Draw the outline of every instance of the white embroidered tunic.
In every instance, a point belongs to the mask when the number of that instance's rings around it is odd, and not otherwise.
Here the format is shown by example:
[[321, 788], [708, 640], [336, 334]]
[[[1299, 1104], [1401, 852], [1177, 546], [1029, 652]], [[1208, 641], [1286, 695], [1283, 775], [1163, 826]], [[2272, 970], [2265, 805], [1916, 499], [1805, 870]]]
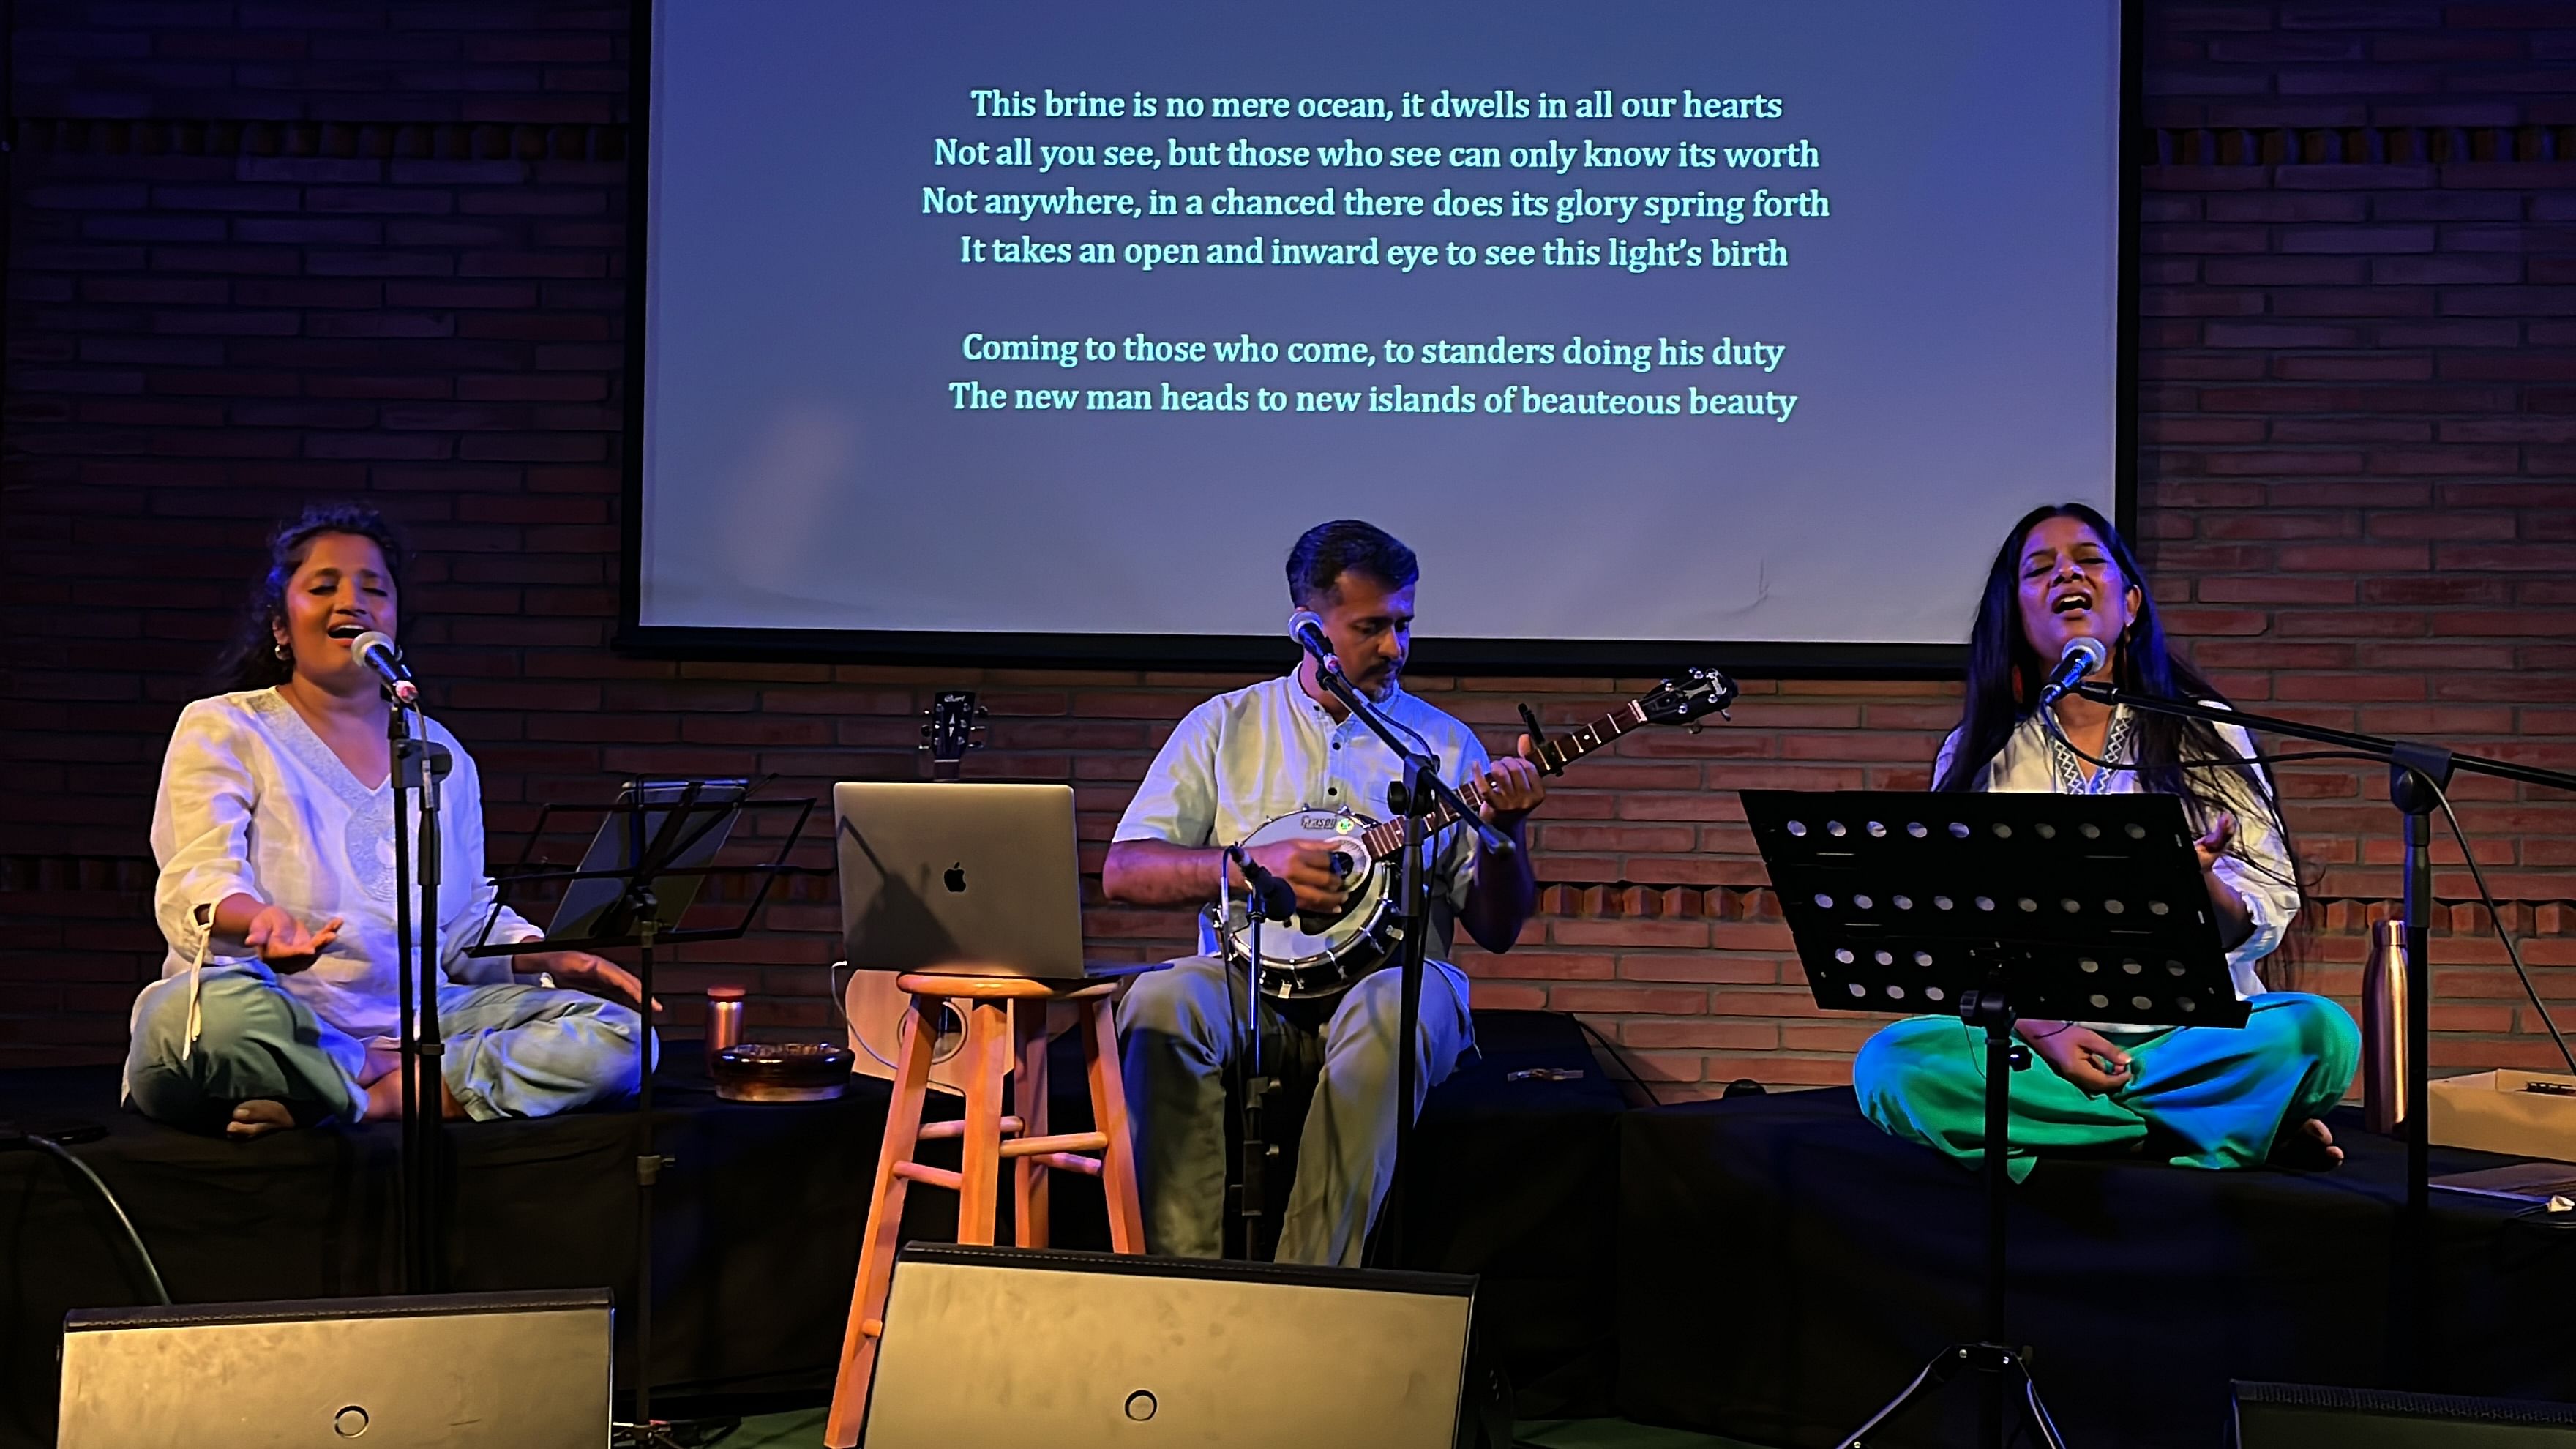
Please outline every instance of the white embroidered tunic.
[[[2237, 821], [2230, 851], [2215, 864], [2216, 875], [2244, 901], [2253, 927], [2248, 937], [2227, 955], [2239, 999], [2262, 994], [2266, 989], [2255, 969], [2259, 961], [2277, 948], [2301, 904], [2293, 868], [2276, 820], [2268, 808], [2250, 799], [2230, 809]], [[2142, 786], [2134, 770], [2104, 768], [2092, 772], [2034, 713], [2024, 718], [1975, 782], [1979, 790], [2076, 794], [2142, 793]], [[2116, 707], [2100, 758], [2122, 762], [2134, 760], [2134, 723], [2125, 707]], [[2220, 738], [2249, 759], [2256, 753], [2251, 736], [2241, 725], [2215, 725]], [[1958, 740], [1955, 730], [1943, 743], [1932, 774], [1936, 782], [1946, 773]], [[2247, 794], [2242, 782], [2236, 779], [2230, 797]], [[2220, 789], [2233, 772], [2221, 773]]]
[[[275, 978], [322, 1020], [359, 1041], [398, 1034], [392, 783], [369, 787], [358, 779], [273, 688], [198, 699], [183, 710], [168, 749], [155, 804], [150, 843], [161, 869], [154, 898], [157, 920], [169, 946], [164, 977], [188, 974], [210, 942], [201, 914], [237, 892], [284, 908], [310, 929], [343, 917], [340, 934], [310, 968]], [[479, 775], [471, 756], [435, 721], [425, 722], [427, 737], [452, 752], [453, 770], [440, 784], [442, 854], [437, 943], [446, 977], [457, 984], [506, 983], [512, 958], [465, 956], [496, 902], [486, 869]], [[493, 942], [533, 941], [544, 933], [505, 907], [489, 934]], [[256, 964], [256, 958], [211, 952], [204, 965]]]

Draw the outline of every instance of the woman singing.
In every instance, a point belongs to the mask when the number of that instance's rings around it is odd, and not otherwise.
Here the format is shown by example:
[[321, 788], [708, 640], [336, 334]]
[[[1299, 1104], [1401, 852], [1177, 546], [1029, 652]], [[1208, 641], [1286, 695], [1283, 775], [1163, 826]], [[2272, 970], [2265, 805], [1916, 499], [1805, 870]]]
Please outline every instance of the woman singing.
[[[2279, 1159], [2322, 1166], [2342, 1158], [2319, 1115], [2343, 1096], [2355, 1069], [2359, 1034], [2341, 1007], [2315, 995], [2266, 991], [2256, 966], [2279, 945], [2300, 904], [2293, 854], [2249, 735], [2240, 727], [2113, 708], [2070, 693], [2052, 707], [2059, 734], [2037, 712], [2037, 693], [2071, 638], [2087, 634], [2110, 646], [2109, 662], [2092, 677], [2136, 694], [2219, 703], [2217, 691], [2169, 650], [2143, 576], [2117, 530], [2093, 508], [2075, 504], [2037, 509], [2015, 524], [1994, 561], [1972, 634], [1965, 712], [1937, 755], [1933, 788], [2090, 794], [2149, 792], [2182, 796], [2236, 989], [2252, 1011], [2245, 1028], [2136, 1029], [2023, 1019], [2016, 1032], [2046, 1067], [2012, 1074], [2010, 1172], [2026, 1177], [2034, 1151], [2139, 1147], [2154, 1131], [2160, 1150], [2178, 1165], [2228, 1169]], [[1983, 1035], [1956, 1018], [1918, 1017], [1891, 1024], [1865, 1044], [1854, 1066], [1861, 1110], [1888, 1132], [1976, 1162], [1985, 1142]]]
[[[162, 976], [138, 997], [125, 1076], [129, 1099], [149, 1117], [242, 1138], [331, 1117], [352, 1121], [401, 1115], [389, 704], [350, 644], [363, 631], [398, 636], [402, 549], [372, 509], [341, 507], [310, 511], [279, 533], [229, 664], [233, 691], [187, 705], [174, 730], [158, 789], [151, 838], [160, 869], [154, 905], [169, 951]], [[464, 955], [492, 914], [477, 769], [446, 729], [424, 720], [424, 734], [453, 757], [441, 790], [442, 867], [435, 933], [445, 979], [437, 1003], [444, 1116], [542, 1116], [633, 1091], [637, 1075], [638, 990], [634, 977], [609, 961], [577, 951], [477, 958]], [[534, 941], [543, 933], [505, 908], [489, 935], [494, 942]]]

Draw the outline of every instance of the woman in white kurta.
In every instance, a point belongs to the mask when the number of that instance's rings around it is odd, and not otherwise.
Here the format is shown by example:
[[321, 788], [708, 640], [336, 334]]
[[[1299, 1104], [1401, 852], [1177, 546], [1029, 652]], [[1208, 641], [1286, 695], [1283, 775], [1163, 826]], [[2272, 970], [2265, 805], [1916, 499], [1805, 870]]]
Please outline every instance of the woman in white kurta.
[[[156, 800], [151, 840], [160, 866], [155, 913], [169, 947], [162, 977], [138, 997], [126, 1073], [128, 1096], [147, 1116], [240, 1137], [323, 1118], [358, 1120], [399, 1114], [397, 943], [387, 702], [348, 642], [363, 631], [396, 632], [400, 551], [382, 520], [360, 508], [313, 512], [279, 534], [253, 616], [259, 631], [236, 669], [245, 688], [189, 704], [174, 730]], [[438, 999], [444, 1114], [480, 1118], [547, 1115], [634, 1090], [637, 1064], [637, 983], [614, 963], [576, 951], [473, 958], [464, 952], [479, 941], [526, 942], [543, 933], [496, 902], [485, 864], [479, 776], [470, 754], [432, 720], [426, 737], [449, 750], [454, 766], [441, 787], [442, 880], [435, 914], [444, 985]]]
[[[2300, 906], [2294, 858], [2246, 730], [2109, 707], [2070, 694], [2052, 706], [2055, 727], [2037, 711], [2037, 689], [2072, 637], [2091, 636], [2111, 647], [2098, 677], [2132, 692], [2216, 702], [2216, 691], [2170, 652], [2135, 561], [2113, 526], [2090, 507], [2040, 508], [2016, 525], [1995, 562], [1972, 636], [1967, 707], [1935, 762], [1935, 789], [2180, 794], [2196, 829], [2203, 876], [2238, 991], [2252, 1013], [2243, 1029], [2187, 1028], [2141, 1031], [2087, 1023], [2022, 1020], [2015, 1030], [2042, 1064], [2011, 1076], [2010, 1170], [2019, 1179], [2037, 1151], [2133, 1147], [2160, 1133], [2175, 1164], [2215, 1168], [2255, 1165], [2280, 1155], [2324, 1166], [2342, 1156], [2319, 1117], [2347, 1091], [2358, 1056], [2358, 1033], [2341, 1006], [2313, 994], [2267, 991], [2257, 966], [2278, 947]], [[1955, 1017], [1918, 1017], [1892, 1024], [1863, 1046], [1853, 1076], [1863, 1112], [1888, 1131], [1974, 1162], [1985, 1146], [1983, 1035]]]

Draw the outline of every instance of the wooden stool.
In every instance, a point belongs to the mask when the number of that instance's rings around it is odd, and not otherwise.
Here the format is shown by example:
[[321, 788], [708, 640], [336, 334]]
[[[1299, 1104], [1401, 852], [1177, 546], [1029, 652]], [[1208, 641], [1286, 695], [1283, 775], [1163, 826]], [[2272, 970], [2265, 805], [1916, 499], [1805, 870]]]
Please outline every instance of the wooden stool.
[[[899, 1032], [896, 1075], [873, 1185], [860, 1264], [827, 1427], [826, 1444], [842, 1449], [857, 1443], [883, 1323], [908, 1184], [916, 1182], [959, 1192], [958, 1241], [990, 1245], [996, 1237], [1000, 1162], [1014, 1162], [1015, 1240], [1020, 1247], [1046, 1247], [1049, 1238], [1048, 1172], [1068, 1169], [1102, 1178], [1113, 1251], [1132, 1254], [1144, 1252], [1142, 1213], [1110, 997], [1118, 983], [1065, 984], [1015, 978], [907, 973], [896, 984], [911, 999]], [[1057, 1135], [1048, 1133], [1048, 1046], [1064, 1023], [1081, 1030], [1096, 1131]], [[956, 1067], [968, 1086], [963, 1121], [921, 1123], [939, 1015], [950, 999], [968, 1003], [966, 1037]], [[953, 1173], [912, 1160], [918, 1142], [961, 1137], [961, 1167]], [[1002, 1080], [1016, 1070], [1014, 1115], [1001, 1111]]]

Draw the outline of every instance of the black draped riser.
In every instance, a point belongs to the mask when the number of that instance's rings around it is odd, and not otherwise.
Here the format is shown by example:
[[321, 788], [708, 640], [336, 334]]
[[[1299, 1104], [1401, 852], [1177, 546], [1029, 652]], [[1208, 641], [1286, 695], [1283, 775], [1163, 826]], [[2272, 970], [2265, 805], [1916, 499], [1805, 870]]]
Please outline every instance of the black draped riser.
[[[1610, 1415], [1804, 1449], [1836, 1443], [1940, 1346], [1974, 1334], [1980, 1314], [1981, 1194], [1977, 1174], [1866, 1124], [1844, 1088], [1636, 1109], [1570, 1019], [1540, 1013], [1478, 1012], [1481, 1055], [1435, 1091], [1422, 1122], [1406, 1252], [1416, 1267], [1480, 1275], [1477, 1337], [1511, 1378], [1523, 1418]], [[2050, 1159], [2013, 1192], [2011, 1318], [2060, 1426], [2081, 1449], [2219, 1445], [2230, 1377], [2365, 1386], [2393, 1384], [2390, 1262], [2405, 1191], [2404, 1150], [2341, 1110], [2331, 1120], [2352, 1161], [2333, 1173], [2191, 1171], [2130, 1158]], [[727, 1412], [821, 1403], [840, 1344], [886, 1093], [863, 1079], [836, 1103], [720, 1103], [678, 1042], [662, 1069], [657, 1136], [675, 1161], [659, 1188], [654, 1365], [670, 1410]], [[110, 1132], [77, 1150], [122, 1197], [181, 1302], [348, 1296], [389, 1292], [399, 1272], [395, 1127], [290, 1131], [245, 1144], [184, 1135], [116, 1109], [112, 1068], [0, 1073], [0, 1101], [19, 1118], [86, 1117]], [[460, 1291], [631, 1285], [632, 1129], [620, 1113], [452, 1127], [451, 1284]], [[2576, 1363], [2562, 1314], [2576, 1298], [2576, 1234], [2533, 1228], [2507, 1206], [2436, 1194], [2438, 1359], [2431, 1388], [2576, 1402]], [[144, 1302], [147, 1288], [104, 1209], [60, 1162], [27, 1151], [0, 1155], [1, 1447], [51, 1445], [63, 1313]], [[1898, 1421], [1881, 1442], [1894, 1448], [1968, 1442], [1975, 1405], [1962, 1395]], [[1060, 1245], [1106, 1245], [1096, 1186], [1078, 1178], [1057, 1186]], [[914, 1194], [906, 1232], [941, 1239], [954, 1227], [946, 1194]], [[1070, 1062], [1053, 1072], [1062, 1131], [1089, 1120]], [[2437, 1172], [2493, 1164], [2484, 1154], [2436, 1152]]]

